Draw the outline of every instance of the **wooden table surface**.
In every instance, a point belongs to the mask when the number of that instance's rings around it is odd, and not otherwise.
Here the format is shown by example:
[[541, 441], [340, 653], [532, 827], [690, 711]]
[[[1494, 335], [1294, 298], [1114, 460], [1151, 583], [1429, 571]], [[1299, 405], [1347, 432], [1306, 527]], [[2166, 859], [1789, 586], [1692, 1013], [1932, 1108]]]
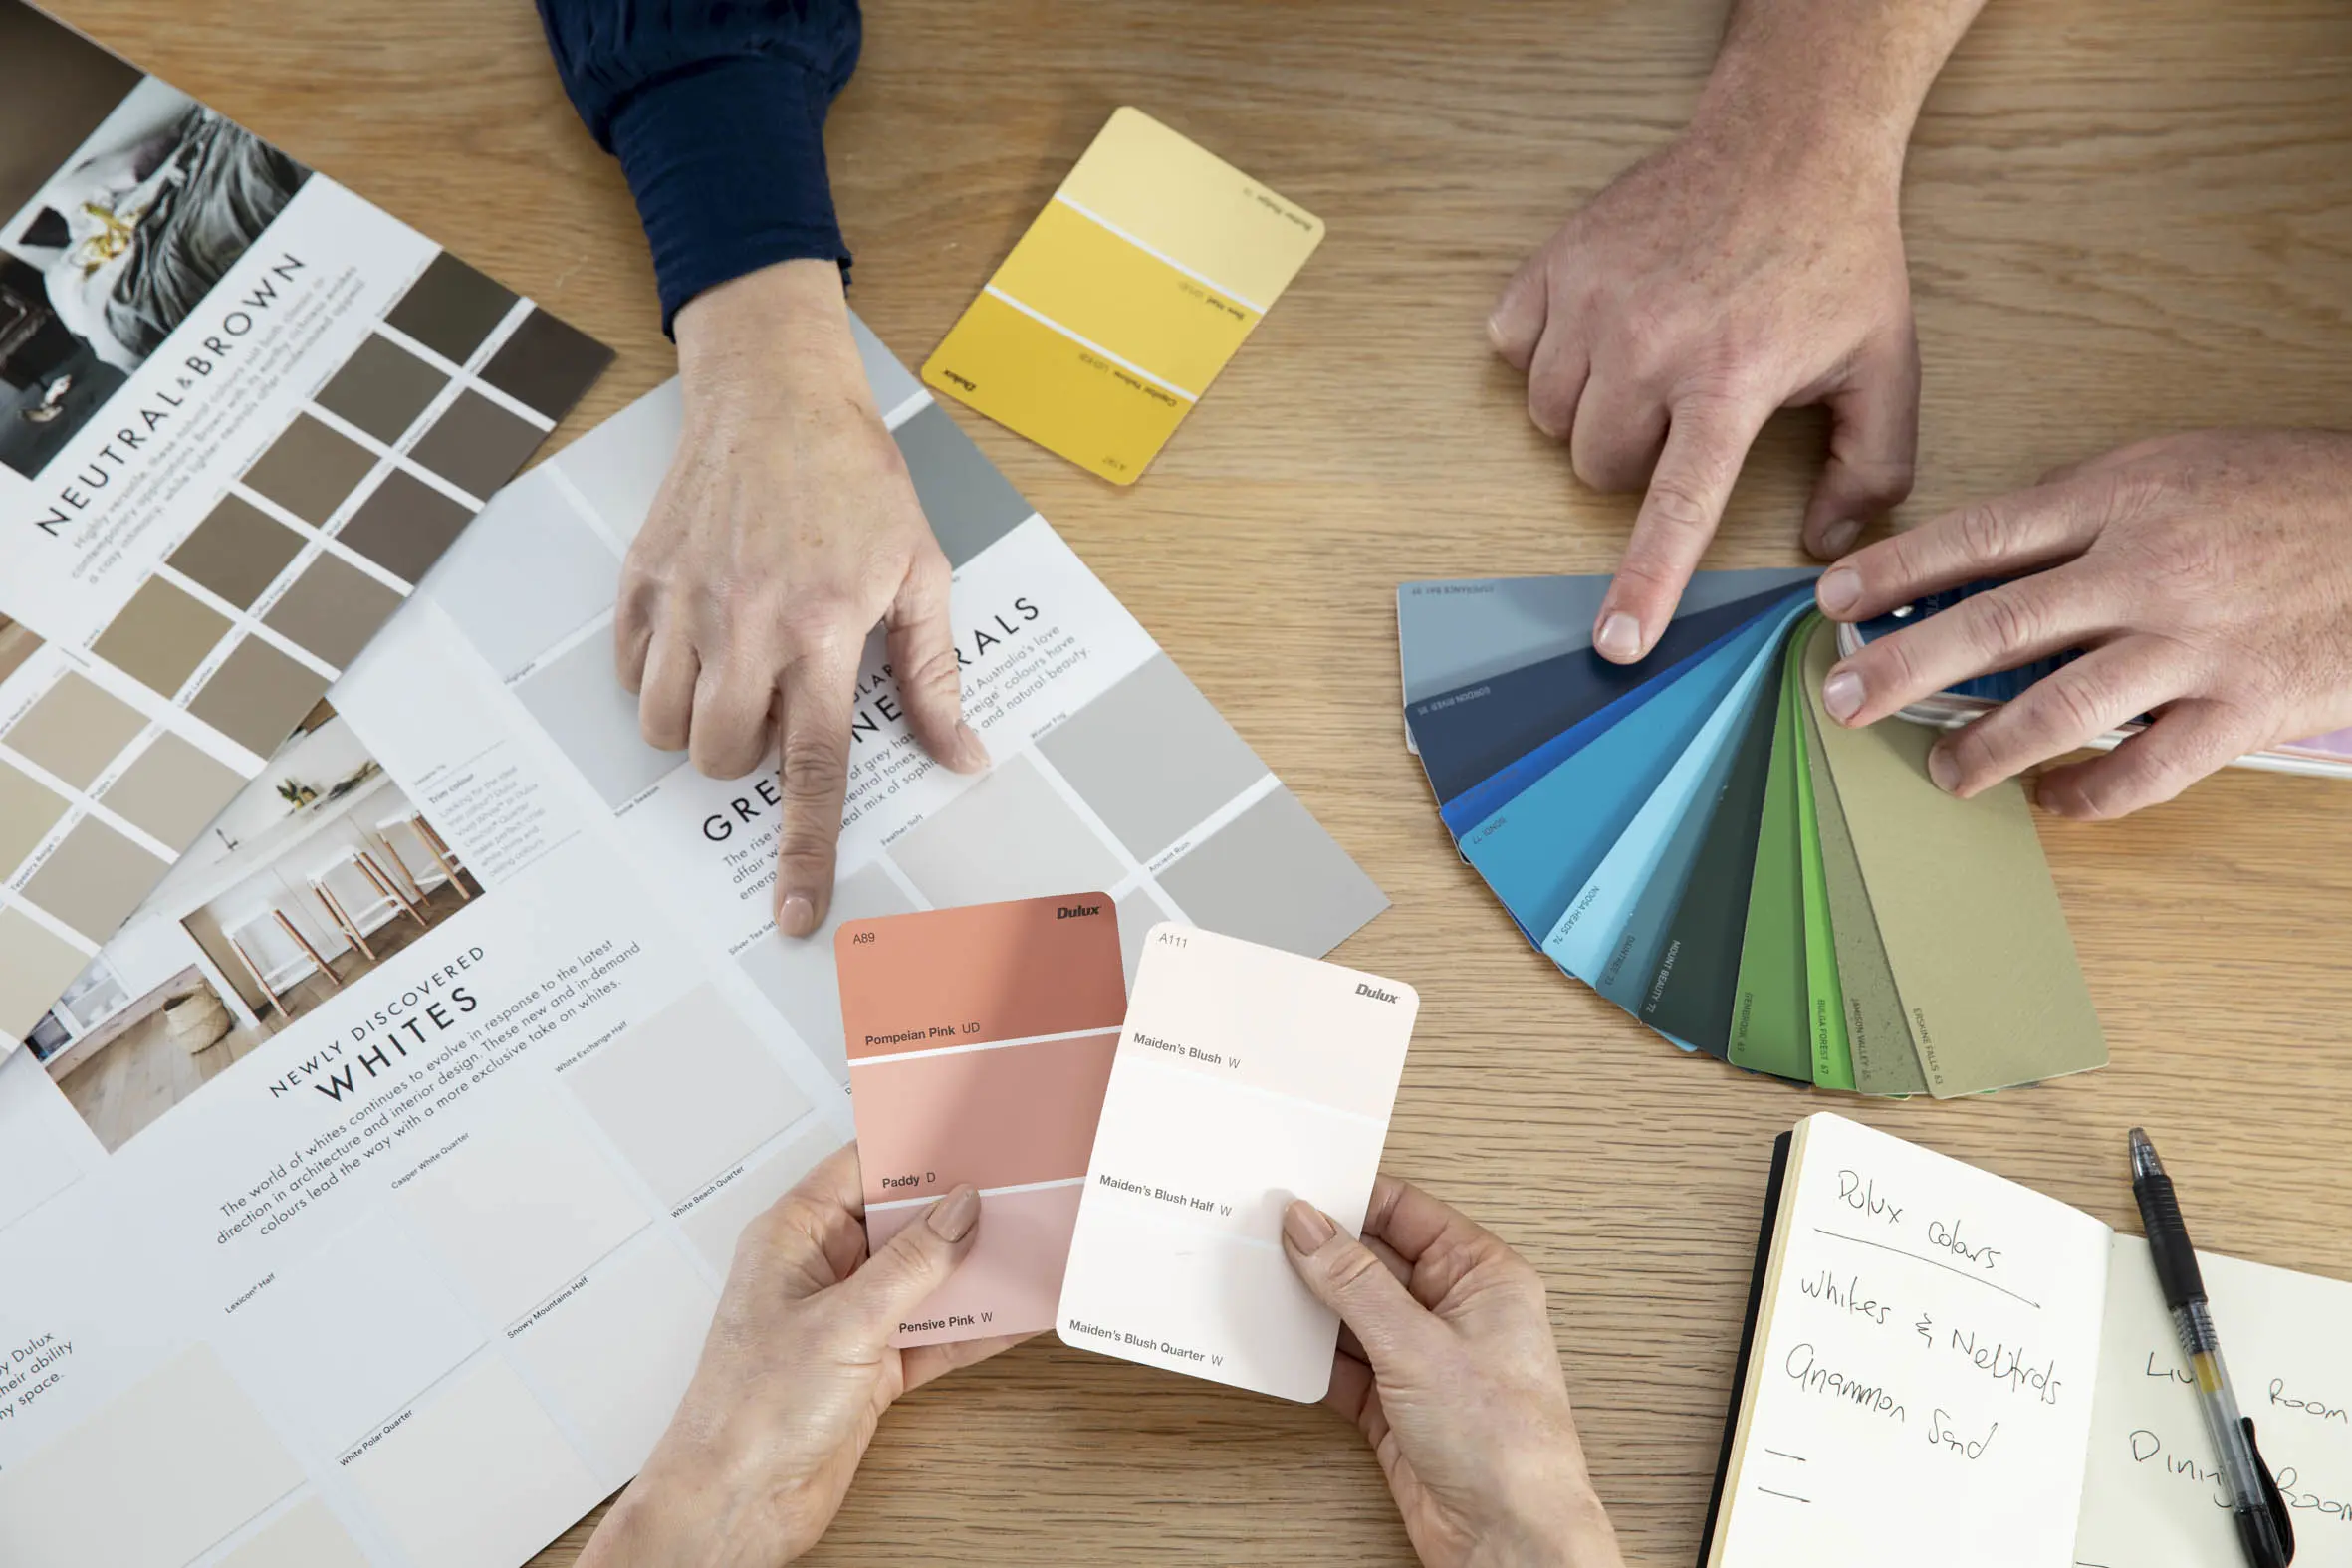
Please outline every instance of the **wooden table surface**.
[[[2043, 821], [2042, 834], [2114, 1055], [2104, 1072], [1961, 1104], [1815, 1097], [1683, 1056], [1551, 969], [1450, 850], [1400, 736], [1391, 588], [1409, 578], [1607, 569], [1633, 503], [1586, 493], [1523, 415], [1521, 381], [1486, 352], [1481, 325], [1497, 286], [1569, 209], [1680, 125], [1711, 59], [1725, 0], [999, 4], [875, 0], [862, 68], [830, 120], [834, 189], [858, 262], [853, 301], [903, 358], [925, 356], [1116, 105], [1139, 105], [1324, 217], [1328, 240], [1140, 485], [1118, 492], [958, 407], [957, 417], [1389, 893], [1396, 905], [1339, 956], [1419, 986], [1425, 1003], [1386, 1163], [1484, 1218], [1541, 1267], [1592, 1466], [1634, 1560], [1691, 1562], [1716, 1458], [1771, 1136], [1813, 1109], [1835, 1108], [2132, 1226], [2121, 1133], [2146, 1122], [2181, 1178], [2207, 1247], [2352, 1278], [2352, 1149], [2340, 1096], [2352, 1080], [2352, 784], [2232, 772], [2166, 808], [2106, 826]], [[2174, 427], [2352, 420], [2352, 12], [2338, 0], [2011, 0], [1992, 5], [1932, 96], [1910, 161], [1905, 217], [1927, 373], [1916, 520], [2063, 461]], [[570, 435], [672, 373], [625, 185], [569, 112], [522, 0], [57, 0], [67, 17], [622, 349]], [[890, 1416], [817, 1562], [1367, 1563], [1411, 1560], [1374, 1463], [1337, 1419], [1039, 1342], [912, 1398]], [[1796, 563], [1795, 524], [1823, 426], [1808, 414], [1775, 421], [1743, 480], [1710, 566]], [[541, 1559], [570, 1563], [585, 1524]]]

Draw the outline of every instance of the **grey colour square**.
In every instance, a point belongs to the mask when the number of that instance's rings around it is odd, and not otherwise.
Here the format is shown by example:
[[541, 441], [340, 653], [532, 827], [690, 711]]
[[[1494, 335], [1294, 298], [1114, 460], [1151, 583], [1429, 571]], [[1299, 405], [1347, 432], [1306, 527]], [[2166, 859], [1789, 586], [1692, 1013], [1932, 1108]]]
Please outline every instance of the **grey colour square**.
[[1034, 510], [937, 403], [924, 408], [894, 431], [920, 502], [951, 566], [959, 567], [1033, 515]]
[[878, 409], [885, 416], [922, 389], [914, 376], [853, 311], [849, 318], [854, 342]]
[[854, 921], [912, 912], [915, 907], [879, 863], [872, 863], [837, 881], [824, 924], [809, 938], [795, 941], [771, 930], [736, 956], [740, 968], [837, 1081], [846, 1087], [849, 1080], [832, 938], [842, 924]]
[[1146, 863], [1266, 775], [1266, 766], [1172, 661], [1158, 653], [1050, 733], [1037, 748], [1139, 861]]
[[1121, 878], [1122, 866], [1026, 756], [1017, 754], [910, 831], [891, 848], [891, 857], [933, 906], [944, 907], [1056, 895], [1110, 886]]
[[1180, 906], [1188, 923], [1234, 937], [1311, 957], [1321, 957], [1387, 907], [1387, 898], [1286, 787], [1278, 787], [1227, 826], [1157, 875], [1160, 888]]
[[[512, 679], [552, 646], [613, 607], [622, 563], [563, 497], [547, 469], [540, 469], [503, 489], [450, 549], [447, 569], [434, 572], [426, 588], [503, 680]], [[608, 649], [609, 635], [588, 639]]]
[[588, 637], [514, 687], [522, 703], [608, 805], [618, 808], [686, 763], [685, 754], [658, 751], [641, 740], [636, 699], [620, 685], [614, 673], [612, 652], [605, 638]]
[[1116, 907], [1125, 983], [1131, 993], [1147, 934], [1153, 927], [1170, 918], [1148, 891], [1139, 886], [1117, 901]]

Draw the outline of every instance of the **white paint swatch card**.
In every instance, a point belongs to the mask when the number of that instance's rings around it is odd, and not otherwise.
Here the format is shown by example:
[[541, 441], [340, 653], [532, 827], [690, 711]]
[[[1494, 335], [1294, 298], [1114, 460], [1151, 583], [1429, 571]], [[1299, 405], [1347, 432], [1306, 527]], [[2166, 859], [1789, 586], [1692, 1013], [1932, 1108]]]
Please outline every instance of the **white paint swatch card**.
[[1148, 933], [1104, 1099], [1056, 1319], [1063, 1342], [1081, 1348], [1305, 1403], [1326, 1393], [1339, 1322], [1296, 1278], [1281, 1245], [1282, 1213], [1293, 1198], [1305, 1199], [1351, 1232], [1361, 1232], [1419, 1003], [1411, 986], [1169, 922]]

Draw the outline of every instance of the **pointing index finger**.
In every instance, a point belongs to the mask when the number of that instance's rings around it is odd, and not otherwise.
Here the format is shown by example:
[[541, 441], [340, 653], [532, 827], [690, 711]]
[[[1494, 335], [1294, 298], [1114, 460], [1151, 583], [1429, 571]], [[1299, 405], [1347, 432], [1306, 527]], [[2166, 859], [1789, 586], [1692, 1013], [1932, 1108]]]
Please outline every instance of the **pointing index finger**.
[[1685, 398], [1673, 407], [1668, 434], [1620, 566], [1596, 617], [1593, 646], [1603, 657], [1628, 664], [1646, 655], [1663, 631], [1717, 528], [1744, 460], [1769, 409], [1721, 395]]

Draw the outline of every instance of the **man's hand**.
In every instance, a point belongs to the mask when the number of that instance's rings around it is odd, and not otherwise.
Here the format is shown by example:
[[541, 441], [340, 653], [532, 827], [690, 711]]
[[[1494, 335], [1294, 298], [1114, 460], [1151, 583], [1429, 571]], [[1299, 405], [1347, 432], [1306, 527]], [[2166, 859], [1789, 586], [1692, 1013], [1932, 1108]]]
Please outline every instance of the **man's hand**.
[[820, 926], [828, 903], [847, 773], [854, 684], [864, 642], [877, 621], [888, 627], [890, 665], [915, 737], [939, 760], [962, 773], [987, 767], [986, 746], [962, 717], [959, 670], [949, 618], [950, 571], [923, 515], [901, 457], [875, 407], [849, 332], [837, 268], [830, 262], [793, 261], [741, 278], [694, 298], [675, 318], [686, 418], [679, 451], [625, 563], [614, 626], [619, 678], [638, 698], [642, 736], [654, 747], [685, 750], [709, 777], [740, 778], [780, 743], [783, 818], [775, 915], [785, 934], [804, 937]]
[[2111, 817], [2172, 798], [2190, 784], [2247, 751], [2352, 725], [2352, 436], [2328, 431], [2209, 431], [2151, 440], [2046, 476], [2038, 487], [1953, 513], [1863, 550], [1825, 572], [1817, 591], [1823, 611], [1839, 621], [1866, 620], [1932, 591], [1990, 577], [2019, 577], [1871, 644], [1831, 669], [1823, 705], [1842, 724], [1867, 724], [1960, 681], [2074, 648], [2086, 653], [1940, 743], [1929, 760], [1939, 785], [1968, 796], [2147, 713], [2157, 722], [2107, 755], [2045, 771], [2036, 783], [2039, 803], [2065, 816]]
[[1825, 403], [1833, 420], [1828, 456], [1804, 516], [1804, 544], [1824, 560], [1850, 550], [1865, 526], [1909, 495], [1916, 451], [1920, 369], [1897, 207], [1904, 150], [1925, 91], [1982, 0], [1741, 0], [1696, 117], [1679, 140], [1622, 175], [1532, 254], [1503, 291], [1488, 324], [1495, 350], [1528, 375], [1528, 413], [1543, 433], [1569, 444], [1575, 474], [1598, 491], [1648, 490], [1614, 582], [1595, 619], [1594, 646], [1605, 658], [1630, 663], [1654, 646], [1717, 528], [1753, 440], [1776, 408]]
[[974, 1188], [961, 1185], [869, 1258], [856, 1149], [847, 1146], [819, 1166], [744, 1232], [695, 1375], [674, 1418], [639, 1474], [602, 1522], [580, 1559], [585, 1568], [693, 1564], [772, 1568], [804, 1554], [831, 1522], [886, 1407], [924, 1382], [1007, 1349], [1025, 1336], [972, 1340], [900, 1351], [889, 1346], [895, 1327], [946, 1281], [973, 1244], [983, 1205]]

